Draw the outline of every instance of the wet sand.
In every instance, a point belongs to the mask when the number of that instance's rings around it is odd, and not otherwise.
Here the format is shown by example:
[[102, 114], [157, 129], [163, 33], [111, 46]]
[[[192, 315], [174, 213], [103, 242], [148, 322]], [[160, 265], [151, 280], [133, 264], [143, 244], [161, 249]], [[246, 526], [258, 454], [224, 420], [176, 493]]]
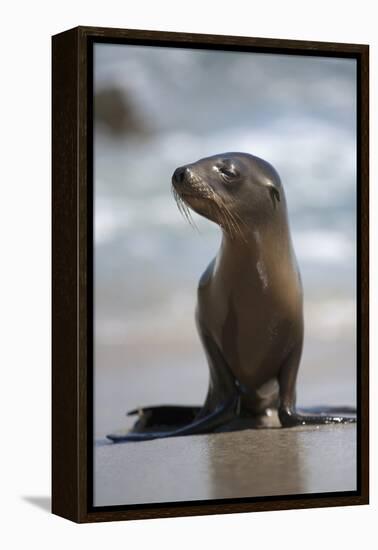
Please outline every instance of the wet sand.
[[338, 426], [304, 427], [288, 429], [250, 430], [236, 432], [183, 437], [139, 443], [108, 444], [104, 441], [97, 441], [95, 448], [95, 505], [100, 506], [231, 498], [356, 490], [356, 425]]

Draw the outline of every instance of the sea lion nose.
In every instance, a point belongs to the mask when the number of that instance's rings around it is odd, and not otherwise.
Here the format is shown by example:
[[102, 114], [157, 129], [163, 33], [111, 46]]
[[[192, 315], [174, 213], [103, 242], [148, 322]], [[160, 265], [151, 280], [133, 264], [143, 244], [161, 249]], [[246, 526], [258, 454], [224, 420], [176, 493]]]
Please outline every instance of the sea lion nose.
[[183, 183], [186, 177], [190, 176], [190, 171], [188, 167], [184, 166], [180, 167], [178, 167], [175, 171], [172, 178], [175, 183]]

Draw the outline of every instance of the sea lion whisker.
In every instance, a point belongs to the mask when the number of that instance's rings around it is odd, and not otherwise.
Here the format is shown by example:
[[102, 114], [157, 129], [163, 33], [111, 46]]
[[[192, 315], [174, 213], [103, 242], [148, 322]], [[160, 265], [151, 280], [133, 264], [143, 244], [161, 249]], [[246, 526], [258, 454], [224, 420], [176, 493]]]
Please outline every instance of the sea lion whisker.
[[189, 224], [193, 228], [199, 232], [199, 230], [192, 217], [190, 210], [188, 206], [180, 195], [174, 187], [172, 185], [172, 193], [173, 195], [178, 208], [182, 216], [186, 219]]
[[233, 211], [231, 211], [229, 207], [226, 204], [225, 207], [226, 208], [233, 219], [236, 225], [239, 232], [239, 234], [244, 241], [247, 242], [244, 231], [242, 229], [241, 225], [244, 225], [245, 228], [248, 228], [248, 225], [246, 223], [240, 216], [237, 212]]
[[229, 221], [232, 232], [231, 237], [234, 238], [235, 238], [239, 231], [238, 225], [226, 205], [223, 204], [223, 211], [226, 217]]
[[241, 218], [237, 212], [232, 212], [232, 214], [237, 224], [240, 234], [240, 235], [247, 243], [247, 239], [245, 237], [245, 232], [243, 231], [241, 226], [243, 225], [244, 227], [248, 229], [248, 226], [245, 221]]
[[[218, 198], [221, 205], [221, 209], [224, 215], [226, 215], [230, 220], [234, 231], [232, 237], [233, 237], [237, 234], [246, 242], [247, 242], [245, 236], [245, 235], [241, 228], [240, 224], [234, 214], [225, 203], [223, 199], [218, 194], [217, 197]], [[244, 223], [242, 219], [238, 216], [240, 222]]]
[[213, 199], [216, 203], [221, 213], [232, 219], [232, 217], [231, 213], [227, 207], [227, 206], [221, 196], [216, 193], [212, 189], [212, 197]]
[[222, 202], [220, 197], [215, 194], [214, 193], [213, 199], [215, 204], [218, 208], [218, 212], [220, 213], [222, 217], [220, 221], [222, 226], [222, 221], [224, 226], [228, 226], [225, 229], [233, 239], [235, 232], [235, 228], [234, 224], [224, 203]]

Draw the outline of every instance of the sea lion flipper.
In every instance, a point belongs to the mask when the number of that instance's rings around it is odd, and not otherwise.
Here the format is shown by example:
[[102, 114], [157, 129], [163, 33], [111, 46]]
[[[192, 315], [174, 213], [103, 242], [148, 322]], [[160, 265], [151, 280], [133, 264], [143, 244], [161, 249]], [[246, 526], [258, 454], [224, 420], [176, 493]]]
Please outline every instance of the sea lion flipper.
[[169, 430], [153, 431], [146, 426], [142, 426], [139, 432], [137, 423], [131, 431], [126, 433], [122, 432], [109, 434], [106, 437], [115, 443], [122, 442], [133, 442], [146, 441], [156, 439], [207, 433], [211, 432], [220, 425], [229, 421], [234, 416], [237, 405], [237, 400], [233, 399], [222, 404], [213, 411], [205, 416], [196, 419], [192, 422], [186, 425]]
[[137, 408], [126, 412], [127, 416], [131, 416], [138, 415], [139, 417], [148, 416], [149, 425], [158, 425], [165, 424], [169, 425], [186, 424], [194, 420], [194, 419], [199, 412], [201, 408], [200, 406], [163, 405], [156, 406], [150, 406]]
[[303, 408], [301, 406], [298, 411], [301, 414], [313, 414], [320, 415], [325, 416], [323, 415], [344, 416], [354, 416], [358, 413], [356, 407], [350, 406], [328, 406], [318, 405], [320, 406], [315, 406]]
[[333, 415], [325, 414], [322, 410], [316, 415], [309, 415], [295, 409], [286, 409], [280, 408], [279, 412], [279, 416], [282, 427], [293, 427], [303, 425], [312, 425], [335, 424], [341, 424], [354, 423], [358, 420], [356, 416]]

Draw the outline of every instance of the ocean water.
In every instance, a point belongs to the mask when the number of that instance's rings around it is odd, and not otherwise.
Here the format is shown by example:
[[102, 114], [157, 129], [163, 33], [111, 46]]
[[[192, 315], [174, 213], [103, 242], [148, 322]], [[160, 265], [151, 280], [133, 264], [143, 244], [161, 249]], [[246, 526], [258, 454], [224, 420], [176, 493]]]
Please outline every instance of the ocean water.
[[[156, 402], [176, 396], [197, 401], [206, 393], [207, 366], [194, 327], [195, 294], [199, 277], [217, 251], [220, 241], [220, 229], [193, 213], [198, 230], [193, 230], [180, 215], [171, 193], [171, 175], [176, 167], [209, 155], [232, 150], [248, 152], [268, 160], [278, 171], [285, 188], [294, 245], [304, 284], [306, 333], [300, 383], [307, 402], [316, 402], [315, 392], [334, 401], [355, 401], [356, 221], [356, 69], [354, 60], [342, 59], [140, 47], [99, 44], [95, 47], [95, 301], [96, 434], [100, 435], [113, 428], [120, 412], [154, 398]], [[178, 391], [177, 387], [184, 379], [188, 391]]]

